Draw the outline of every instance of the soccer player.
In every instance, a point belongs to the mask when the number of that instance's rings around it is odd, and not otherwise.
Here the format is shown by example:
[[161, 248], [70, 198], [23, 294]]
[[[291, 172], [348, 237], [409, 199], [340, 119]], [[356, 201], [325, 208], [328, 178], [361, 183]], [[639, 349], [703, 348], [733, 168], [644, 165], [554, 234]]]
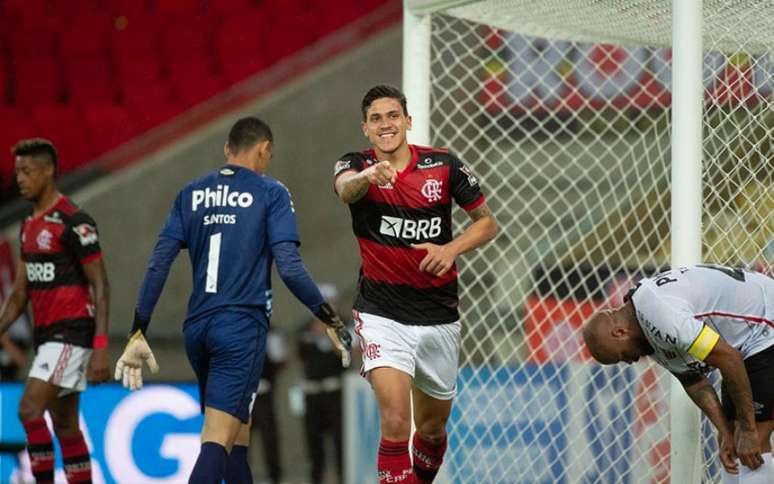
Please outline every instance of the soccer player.
[[[678, 268], [641, 280], [627, 298], [627, 303], [619, 309], [597, 312], [583, 327], [583, 338], [593, 357], [602, 364], [633, 363], [643, 356], [649, 356], [676, 376], [694, 402], [707, 416], [718, 430], [720, 441], [720, 459], [724, 468], [724, 482], [761, 483], [774, 483], [770, 438], [774, 424], [774, 280], [759, 273], [719, 266], [700, 265]], [[722, 374], [722, 405], [705, 374], [716, 367]], [[738, 467], [737, 456], [746, 469]]]
[[79, 427], [79, 394], [85, 389], [87, 380], [98, 383], [109, 379], [109, 364], [107, 350], [109, 286], [94, 220], [58, 191], [55, 182], [58, 158], [56, 148], [47, 140], [36, 138], [19, 141], [12, 149], [15, 159], [15, 175], [22, 196], [33, 202], [32, 214], [25, 219], [21, 227], [21, 263], [11, 292], [0, 315], [0, 337], [19, 316], [30, 300], [34, 322], [34, 343], [36, 352], [19, 406], [19, 415], [27, 436], [29, 457], [33, 474], [38, 483], [52, 483], [54, 479], [54, 451], [52, 438], [44, 418], [44, 412], [48, 411], [61, 447], [67, 481], [71, 483], [91, 482], [91, 468], [89, 452]]
[[159, 369], [144, 336], [172, 262], [182, 248], [187, 248], [192, 262], [193, 288], [183, 329], [187, 354], [198, 380], [204, 421], [200, 454], [190, 477], [192, 483], [245, 483], [253, 481], [246, 456], [250, 435], [249, 417], [262, 369], [272, 298], [270, 275], [273, 259], [284, 283], [299, 300], [328, 325], [328, 335], [342, 351], [343, 363], [348, 364], [351, 337], [340, 318], [324, 300], [303, 264], [298, 251], [299, 238], [291, 196], [285, 186], [264, 174], [272, 157], [273, 137], [269, 126], [258, 118], [248, 117], [237, 121], [231, 129], [224, 149], [226, 164], [187, 185], [179, 192], [158, 240], [141, 286], [129, 341], [116, 367], [115, 377], [132, 390], [142, 387], [142, 364], [145, 360], [152, 371]]
[[[406, 133], [412, 127], [405, 96], [398, 88], [380, 85], [369, 89], [362, 101], [362, 131], [373, 147], [369, 150], [345, 154], [335, 165], [335, 192], [349, 207], [362, 261], [357, 298], [353, 310], [363, 351], [363, 371], [372, 385], [379, 405], [381, 438], [377, 461], [379, 483], [428, 483], [433, 481], [440, 467], [446, 447], [446, 426], [455, 393], [461, 328], [458, 307], [456, 257], [483, 245], [495, 237], [498, 226], [472, 173], [459, 159], [446, 150], [407, 144]], [[457, 238], [451, 232], [451, 200], [466, 211], [473, 221]], [[411, 427], [412, 395], [415, 432], [413, 440], [413, 470], [408, 448]]]

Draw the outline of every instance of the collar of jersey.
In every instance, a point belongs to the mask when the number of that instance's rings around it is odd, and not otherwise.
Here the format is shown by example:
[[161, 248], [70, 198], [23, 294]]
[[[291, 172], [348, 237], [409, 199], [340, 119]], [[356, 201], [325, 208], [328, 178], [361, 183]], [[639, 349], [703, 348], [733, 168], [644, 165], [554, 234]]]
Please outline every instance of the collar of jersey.
[[[47, 208], [43, 211], [35, 215], [33, 214], [31, 217], [34, 220], [39, 219], [51, 213], [65, 198], [64, 194], [60, 194], [58, 198]], [[33, 209], [34, 214], [34, 208]]]

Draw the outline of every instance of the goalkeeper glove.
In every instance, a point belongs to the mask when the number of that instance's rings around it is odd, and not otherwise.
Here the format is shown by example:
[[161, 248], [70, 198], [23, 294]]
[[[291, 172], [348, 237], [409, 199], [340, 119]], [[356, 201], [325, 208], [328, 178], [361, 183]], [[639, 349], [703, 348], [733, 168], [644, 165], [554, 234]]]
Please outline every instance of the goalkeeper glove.
[[345, 369], [349, 366], [351, 359], [350, 353], [352, 345], [352, 337], [341, 318], [337, 315], [328, 303], [324, 301], [319, 310], [315, 315], [318, 319], [327, 325], [326, 331], [327, 335], [331, 340], [336, 348], [341, 354], [342, 365]]
[[123, 386], [132, 390], [139, 390], [142, 386], [142, 363], [146, 362], [151, 372], [156, 373], [160, 370], [151, 350], [141, 331], [137, 330], [131, 336], [126, 346], [122, 355], [117, 363], [114, 378], [122, 381]]

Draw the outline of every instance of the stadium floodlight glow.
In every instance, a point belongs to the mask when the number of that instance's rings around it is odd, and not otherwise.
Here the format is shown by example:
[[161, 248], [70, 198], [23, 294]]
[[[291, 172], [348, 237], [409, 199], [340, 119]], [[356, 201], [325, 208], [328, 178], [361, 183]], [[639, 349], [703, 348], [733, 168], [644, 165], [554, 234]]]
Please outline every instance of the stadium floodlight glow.
[[[557, 482], [676, 482], [716, 481], [719, 469], [714, 431], [703, 416], [699, 428], [692, 424], [695, 412], [687, 398], [670, 399], [670, 376], [653, 363], [604, 369], [588, 364], [576, 328], [600, 305], [617, 304], [635, 279], [670, 265], [706, 261], [769, 270], [774, 266], [774, 101], [774, 3], [757, 0], [687, 0], [674, 3], [667, 0], [404, 0], [404, 87], [414, 119], [411, 142], [450, 147], [480, 178], [502, 230], [496, 242], [461, 259], [460, 267], [463, 332], [460, 393], [449, 429], [448, 470], [451, 482], [514, 480]], [[673, 30], [673, 21], [684, 9], [698, 21]]]

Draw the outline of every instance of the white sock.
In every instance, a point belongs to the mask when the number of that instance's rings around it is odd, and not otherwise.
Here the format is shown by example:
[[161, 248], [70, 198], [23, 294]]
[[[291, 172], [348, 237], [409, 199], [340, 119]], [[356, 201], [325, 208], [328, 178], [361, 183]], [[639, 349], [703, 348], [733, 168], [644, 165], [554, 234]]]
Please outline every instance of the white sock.
[[770, 484], [774, 483], [774, 466], [772, 462], [772, 455], [770, 452], [761, 454], [764, 463], [757, 469], [753, 470], [743, 465], [737, 460], [739, 474], [731, 474], [721, 467], [721, 484]]

